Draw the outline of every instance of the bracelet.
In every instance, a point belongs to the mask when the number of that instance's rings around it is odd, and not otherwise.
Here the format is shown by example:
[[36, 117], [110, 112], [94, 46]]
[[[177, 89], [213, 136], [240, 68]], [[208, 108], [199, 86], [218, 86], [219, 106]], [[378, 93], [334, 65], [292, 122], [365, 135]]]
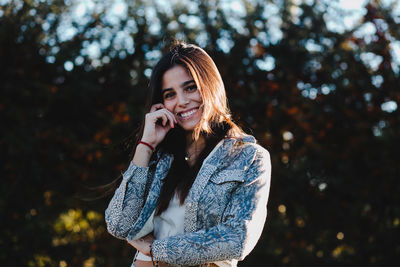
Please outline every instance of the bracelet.
[[152, 150], [153, 153], [155, 149], [153, 146], [146, 142], [142, 141], [138, 141], [138, 144], [142, 144], [147, 146], [148, 147]]
[[153, 244], [154, 243], [150, 244], [150, 254], [153, 266], [154, 267], [158, 267], [159, 265], [158, 266], [158, 261], [154, 261], [153, 253], [152, 249], [153, 251]]

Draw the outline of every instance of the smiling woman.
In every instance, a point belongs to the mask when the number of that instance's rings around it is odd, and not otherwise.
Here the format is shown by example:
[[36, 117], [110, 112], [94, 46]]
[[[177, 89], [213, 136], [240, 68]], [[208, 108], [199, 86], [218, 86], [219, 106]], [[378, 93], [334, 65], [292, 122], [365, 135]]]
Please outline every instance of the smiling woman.
[[165, 56], [163, 56], [152, 71], [150, 86], [151, 92], [148, 109], [131, 164], [127, 170], [106, 211], [106, 221], [109, 232], [116, 237], [123, 239], [136, 248], [137, 252], [132, 266], [236, 266], [255, 246], [261, 234], [266, 218], [266, 205], [268, 200], [271, 170], [269, 152], [256, 143], [254, 137], [245, 134], [230, 118], [224, 86], [218, 70], [213, 61], [205, 51], [199, 47], [182, 43], [176, 43]]

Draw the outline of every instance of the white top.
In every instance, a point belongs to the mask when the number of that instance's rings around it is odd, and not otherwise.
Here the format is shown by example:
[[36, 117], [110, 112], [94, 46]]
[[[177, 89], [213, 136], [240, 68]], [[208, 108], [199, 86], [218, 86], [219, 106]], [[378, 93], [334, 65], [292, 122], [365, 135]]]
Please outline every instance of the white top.
[[[178, 235], [184, 233], [184, 222], [185, 204], [180, 206], [180, 201], [176, 192], [174, 196], [171, 200], [167, 209], [157, 216], [154, 216], [153, 222], [154, 228], [154, 235], [155, 239], [163, 239], [172, 236]], [[136, 259], [146, 261], [151, 261], [151, 257], [145, 255], [140, 252], [136, 255]]]

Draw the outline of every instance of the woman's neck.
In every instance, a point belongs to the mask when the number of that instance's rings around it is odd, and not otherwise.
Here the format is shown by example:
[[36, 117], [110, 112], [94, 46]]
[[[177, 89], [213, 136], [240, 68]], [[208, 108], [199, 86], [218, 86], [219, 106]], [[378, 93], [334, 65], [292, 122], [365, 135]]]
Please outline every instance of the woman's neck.
[[193, 132], [187, 132], [186, 137], [186, 149], [190, 149], [189, 148], [194, 145], [200, 146], [205, 143], [205, 139], [204, 136], [200, 135], [198, 139], [196, 140], [193, 139]]
[[187, 160], [190, 165], [193, 165], [196, 160], [198, 156], [204, 148], [205, 146], [205, 138], [202, 136], [201, 136], [196, 140], [193, 139], [192, 134], [191, 132], [186, 134], [186, 155], [185, 159]]

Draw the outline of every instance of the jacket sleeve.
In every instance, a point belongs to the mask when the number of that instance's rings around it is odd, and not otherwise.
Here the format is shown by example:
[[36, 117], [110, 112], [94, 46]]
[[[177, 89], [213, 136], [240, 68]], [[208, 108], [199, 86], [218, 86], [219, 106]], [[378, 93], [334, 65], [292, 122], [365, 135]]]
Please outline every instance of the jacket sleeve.
[[130, 229], [134, 224], [138, 218], [144, 203], [146, 185], [150, 171], [148, 167], [139, 167], [130, 162], [128, 169], [123, 174], [122, 182], [116, 190], [105, 212], [105, 219], [108, 232], [114, 236], [121, 239], [125, 239]]
[[246, 172], [245, 181], [232, 193], [232, 197], [225, 210], [221, 223], [207, 230], [201, 230], [160, 240], [155, 240], [153, 244], [153, 255], [156, 260], [172, 264], [185, 265], [194, 265], [217, 261], [237, 259], [238, 260], [243, 260], [255, 246], [262, 233], [267, 213], [267, 206], [270, 184], [271, 167], [269, 154], [267, 150], [257, 146], [258, 147], [254, 160]]

